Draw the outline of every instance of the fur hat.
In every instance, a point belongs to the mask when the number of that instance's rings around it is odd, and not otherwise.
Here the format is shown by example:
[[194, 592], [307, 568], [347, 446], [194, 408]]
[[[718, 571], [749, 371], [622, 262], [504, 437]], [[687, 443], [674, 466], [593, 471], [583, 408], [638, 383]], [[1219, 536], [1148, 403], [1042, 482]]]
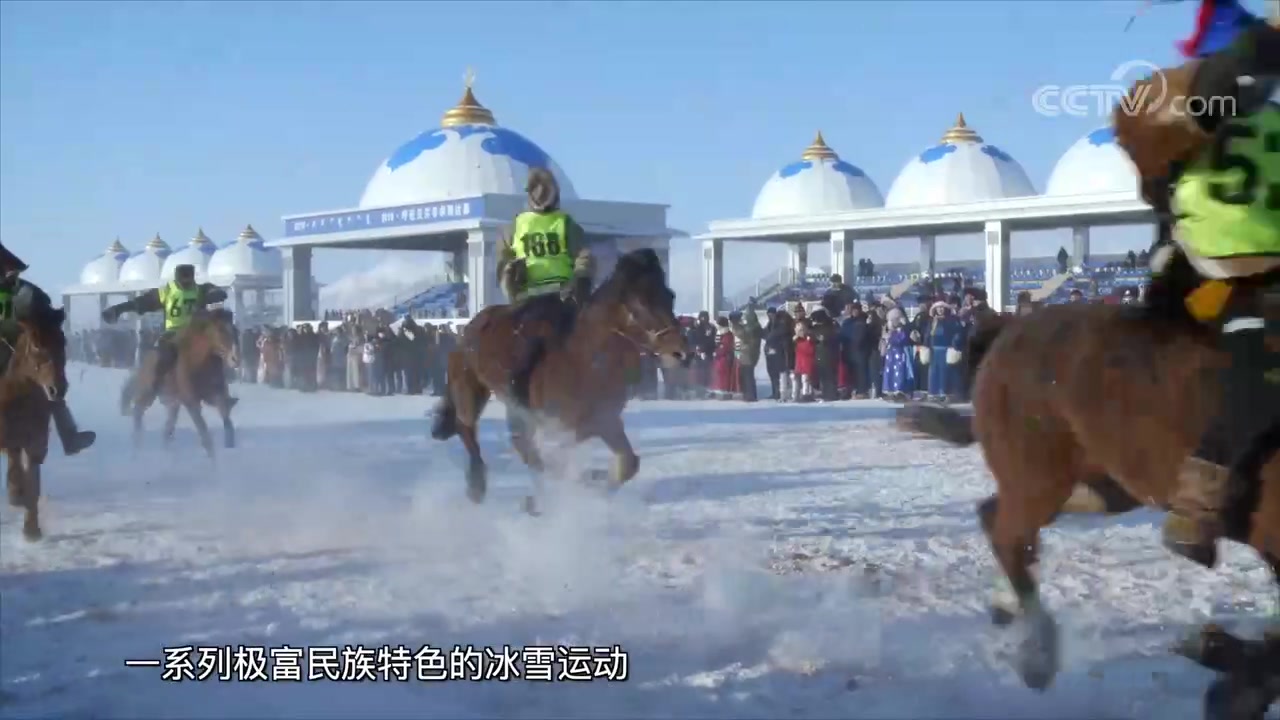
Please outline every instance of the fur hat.
[[560, 202], [560, 191], [557, 180], [549, 170], [542, 168], [531, 168], [528, 177], [525, 189], [527, 193], [529, 209], [536, 212], [544, 212], [558, 209]]
[[930, 314], [932, 315], [937, 313], [940, 311], [950, 311], [950, 305], [944, 301], [936, 301], [930, 307]]

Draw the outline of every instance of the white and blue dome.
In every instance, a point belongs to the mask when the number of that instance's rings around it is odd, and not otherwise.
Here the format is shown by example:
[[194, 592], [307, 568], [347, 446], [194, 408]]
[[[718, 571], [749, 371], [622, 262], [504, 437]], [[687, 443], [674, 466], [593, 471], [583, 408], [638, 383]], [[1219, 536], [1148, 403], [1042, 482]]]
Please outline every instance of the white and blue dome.
[[858, 167], [842, 159], [826, 144], [820, 131], [814, 142], [803, 152], [799, 161], [788, 164], [775, 172], [763, 186], [756, 198], [751, 215], [755, 219], [819, 214], [881, 207], [883, 203], [882, 195], [872, 180]]
[[577, 195], [568, 177], [553, 159], [537, 145], [520, 134], [497, 125], [491, 112], [478, 103], [469, 85], [458, 105], [444, 114], [440, 127], [424, 132], [401, 146], [379, 166], [368, 183], [360, 202], [360, 208], [385, 207], [481, 196], [486, 193], [524, 195], [529, 170], [535, 167], [549, 170], [559, 182], [561, 199], [568, 200], [576, 199]]
[[987, 143], [965, 124], [964, 116], [960, 114], [955, 125], [942, 138], [939, 144], [925, 150], [911, 160], [898, 175], [886, 196], [885, 207], [901, 207], [958, 204], [1035, 195], [1035, 190], [1022, 167], [1009, 155], [995, 146]]
[[283, 273], [283, 263], [279, 249], [266, 247], [261, 237], [252, 226], [248, 225], [245, 230], [241, 232], [236, 240], [226, 244], [212, 255], [204, 271], [209, 281], [219, 284], [229, 284], [238, 278], [252, 278], [279, 279]]
[[217, 250], [216, 245], [206, 236], [201, 227], [195, 237], [184, 247], [172, 253], [165, 261], [162, 267], [161, 274], [163, 280], [173, 279], [176, 268], [180, 265], [186, 264], [194, 266], [196, 282], [206, 282], [206, 270], [212, 256]]
[[95, 258], [84, 267], [80, 274], [80, 285], [110, 285], [118, 282], [121, 266], [130, 257], [127, 250], [117, 237], [103, 254]]
[[1104, 127], [1093, 131], [1073, 144], [1058, 160], [1047, 181], [1045, 194], [1059, 196], [1114, 192], [1127, 192], [1135, 197], [1139, 197], [1138, 174], [1126, 152], [1116, 144], [1114, 129], [1110, 127]]
[[141, 251], [134, 253], [121, 265], [118, 278], [120, 283], [141, 284], [151, 286], [158, 286], [163, 280], [161, 273], [165, 259], [171, 254], [170, 246], [157, 234]]

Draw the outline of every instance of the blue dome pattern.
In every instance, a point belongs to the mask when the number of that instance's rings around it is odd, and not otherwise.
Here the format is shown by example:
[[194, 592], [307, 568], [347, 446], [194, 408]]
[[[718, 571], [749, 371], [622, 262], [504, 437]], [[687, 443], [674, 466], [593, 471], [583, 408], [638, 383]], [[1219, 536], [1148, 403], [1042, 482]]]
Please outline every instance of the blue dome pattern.
[[1045, 194], [1059, 196], [1122, 192], [1130, 194], [1136, 199], [1139, 195], [1139, 184], [1137, 172], [1125, 151], [1116, 144], [1114, 128], [1101, 126], [1075, 142], [1057, 161], [1046, 184]]
[[968, 127], [962, 113], [952, 128], [944, 134], [940, 142], [927, 148], [911, 159], [895, 180], [885, 200], [886, 207], [911, 207], [956, 204], [1034, 195], [1035, 190], [1019, 163], [1010, 155], [995, 145], [987, 143]]
[[479, 104], [468, 89], [459, 105], [445, 113], [440, 126], [423, 132], [400, 146], [380, 165], [367, 185], [359, 204], [361, 208], [385, 207], [475, 197], [490, 193], [523, 195], [529, 171], [534, 168], [550, 171], [559, 182], [561, 198], [569, 201], [578, 197], [567, 176], [546, 151], [518, 132], [497, 125], [489, 111]]
[[782, 166], [764, 185], [758, 195], [752, 210], [752, 218], [778, 217], [837, 212], [878, 207], [882, 205], [882, 197], [878, 189], [865, 172], [855, 165], [839, 158], [818, 132], [817, 138], [802, 154], [802, 159]]

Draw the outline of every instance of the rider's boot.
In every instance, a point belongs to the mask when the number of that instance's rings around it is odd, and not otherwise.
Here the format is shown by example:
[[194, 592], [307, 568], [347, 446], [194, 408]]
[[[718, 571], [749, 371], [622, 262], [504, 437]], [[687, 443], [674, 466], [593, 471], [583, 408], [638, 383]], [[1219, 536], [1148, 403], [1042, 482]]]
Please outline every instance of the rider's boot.
[[66, 456], [72, 456], [92, 446], [96, 439], [96, 433], [89, 431], [82, 431], [78, 429], [76, 422], [69, 408], [64, 401], [57, 401], [52, 406], [52, 415], [55, 427]]
[[1224, 507], [1229, 485], [1229, 468], [1193, 456], [1184, 462], [1179, 472], [1176, 489], [1170, 500], [1170, 510], [1163, 527], [1163, 542], [1169, 550], [1208, 568], [1214, 567], [1217, 559], [1217, 541], [1225, 532], [1223, 519]]
[[1232, 472], [1229, 466], [1235, 459], [1246, 455], [1251, 443], [1280, 417], [1280, 386], [1273, 376], [1280, 372], [1280, 354], [1267, 350], [1264, 324], [1256, 292], [1236, 291], [1222, 316], [1223, 326], [1218, 344], [1225, 356], [1221, 376], [1220, 406], [1197, 455], [1184, 463], [1178, 479], [1178, 485], [1170, 499], [1170, 511], [1164, 526], [1164, 542], [1169, 549], [1207, 567], [1216, 563], [1216, 540], [1234, 530], [1237, 509], [1231, 505], [1251, 495], [1249, 484], [1257, 481], [1257, 474]]

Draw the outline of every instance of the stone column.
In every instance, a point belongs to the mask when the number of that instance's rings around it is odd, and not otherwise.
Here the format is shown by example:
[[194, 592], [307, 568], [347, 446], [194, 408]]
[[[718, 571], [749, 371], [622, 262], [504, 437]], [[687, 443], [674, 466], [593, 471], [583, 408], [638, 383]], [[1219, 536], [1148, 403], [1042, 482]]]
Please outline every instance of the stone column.
[[1070, 262], [1070, 267], [1081, 266], [1087, 264], [1089, 260], [1090, 252], [1090, 228], [1087, 226], [1077, 226], [1072, 228], [1072, 248]]
[[856, 278], [854, 259], [854, 245], [852, 234], [846, 231], [833, 231], [830, 236], [831, 252], [831, 264], [832, 272], [841, 275], [844, 282], [852, 286]]
[[985, 247], [985, 285], [988, 296], [988, 305], [999, 312], [1003, 312], [1013, 300], [1009, 297], [1010, 279], [1011, 239], [1008, 227], [998, 220], [985, 223], [984, 233]]
[[723, 297], [723, 240], [704, 240], [702, 244], [702, 308], [714, 317], [719, 310]]
[[312, 299], [311, 284], [312, 270], [311, 266], [312, 248], [307, 245], [282, 248], [284, 270], [283, 274], [284, 298], [284, 321], [289, 324], [296, 322], [315, 320]]
[[497, 277], [497, 262], [500, 234], [498, 229], [482, 227], [468, 232], [466, 249], [468, 286], [468, 306], [469, 316], [473, 317], [486, 306], [506, 302]]
[[787, 266], [790, 277], [788, 282], [802, 282], [806, 277], [807, 273], [808, 251], [808, 242], [801, 243], [792, 243], [788, 245], [788, 262]]
[[922, 275], [927, 274], [931, 276], [935, 275], [936, 261], [936, 237], [931, 235], [927, 235], [919, 237], [919, 273]]
[[467, 243], [463, 243], [457, 248], [449, 252], [449, 266], [448, 279], [450, 283], [464, 283], [468, 281], [468, 247]]

